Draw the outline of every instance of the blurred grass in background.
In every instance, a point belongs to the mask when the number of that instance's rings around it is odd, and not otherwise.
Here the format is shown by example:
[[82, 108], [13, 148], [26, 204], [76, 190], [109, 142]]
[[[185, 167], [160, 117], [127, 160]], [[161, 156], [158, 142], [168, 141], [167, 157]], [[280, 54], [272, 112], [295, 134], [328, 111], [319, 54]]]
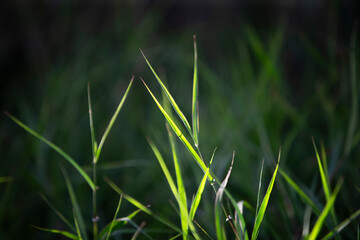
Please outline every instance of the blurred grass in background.
[[[359, 51], [358, 40], [351, 42], [356, 30], [356, 14], [359, 4], [352, 1], [342, 5], [336, 1], [307, 5], [266, 5], [260, 2], [253, 5], [231, 3], [198, 5], [154, 2], [90, 4], [83, 6], [80, 2], [54, 3], [2, 2], [0, 53], [2, 57], [1, 108], [11, 113], [61, 147], [90, 172], [92, 161], [86, 90], [87, 82], [91, 84], [94, 123], [97, 136], [102, 134], [133, 74], [137, 76], [134, 85], [103, 150], [99, 170], [98, 206], [101, 226], [111, 220], [119, 198], [102, 179], [107, 175], [126, 192], [174, 221], [178, 221], [169, 202], [171, 195], [161, 171], [144, 137], [149, 136], [161, 146], [168, 146], [164, 120], [139, 80], [140, 75], [151, 86], [156, 86], [156, 81], [140, 55], [139, 46], [143, 50], [155, 69], [168, 84], [170, 90], [186, 116], [190, 120], [193, 64], [192, 34], [197, 35], [199, 61], [200, 143], [205, 159], [210, 159], [213, 149], [219, 147], [212, 168], [220, 179], [224, 178], [234, 149], [237, 154], [228, 188], [238, 200], [256, 203], [258, 178], [262, 160], [265, 157], [264, 179], [270, 179], [279, 146], [283, 147], [281, 167], [301, 185], [320, 200], [324, 200], [311, 137], [325, 145], [332, 186], [341, 175], [346, 179], [335, 206], [339, 219], [344, 219], [360, 207], [359, 149], [360, 131], [358, 127], [359, 97], [358, 75], [359, 67]], [[64, 225], [37, 193], [42, 192], [53, 205], [71, 219], [70, 199], [59, 167], [63, 160], [51, 149], [23, 131], [3, 115], [0, 127], [0, 177], [10, 176], [0, 183], [0, 239], [48, 239], [49, 235], [34, 229], [31, 225], [62, 229]], [[260, 238], [300, 238], [305, 206], [283, 179], [278, 177], [265, 218], [265, 225], [260, 232]], [[91, 226], [91, 193], [86, 184], [68, 164], [63, 164], [68, 170], [87, 224]], [[202, 175], [185, 151], [179, 151], [186, 186], [192, 193], [198, 188], [192, 181], [200, 182]], [[213, 235], [213, 201], [201, 201], [199, 212], [199, 224]], [[142, 214], [135, 219], [136, 223], [147, 222], [146, 229], [155, 236], [168, 236], [163, 226]], [[356, 235], [358, 220], [343, 232], [345, 240]], [[129, 204], [123, 203], [119, 215], [124, 216], [134, 210]], [[170, 147], [160, 149], [170, 159]], [[206, 199], [214, 199], [208, 188]]]

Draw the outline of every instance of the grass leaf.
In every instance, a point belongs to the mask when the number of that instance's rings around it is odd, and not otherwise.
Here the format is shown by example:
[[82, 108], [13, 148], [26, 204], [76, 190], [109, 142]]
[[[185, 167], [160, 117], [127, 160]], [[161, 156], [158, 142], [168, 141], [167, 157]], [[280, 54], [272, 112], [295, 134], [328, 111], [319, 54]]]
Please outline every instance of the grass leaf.
[[91, 179], [86, 173], [78, 164], [78, 163], [60, 148], [56, 145], [33, 130], [28, 126], [9, 113], [5, 112], [6, 115], [17, 124], [29, 133], [36, 137], [37, 138], [41, 141], [45, 143], [54, 150], [66, 159], [82, 176], [93, 190], [95, 189], [95, 185]]
[[153, 74], [157, 80], [163, 91], [166, 95], [170, 102], [173, 107], [173, 108], [182, 121], [188, 131], [191, 136], [192, 134], [192, 133], [190, 125], [187, 120], [185, 116], [182, 112], [173, 98], [168, 90], [154, 70], [149, 62], [145, 56], [142, 50], [140, 48], [140, 51], [144, 58], [147, 64], [153, 73]]
[[259, 206], [260, 198], [261, 189], [262, 177], [263, 173], [264, 159], [263, 159], [261, 167], [259, 180], [258, 191], [257, 198], [256, 211], [256, 215], [258, 215]]
[[333, 206], [334, 203], [336, 199], [338, 193], [342, 185], [343, 181], [341, 178], [336, 186], [334, 191], [327, 202], [323, 210], [317, 220], [309, 236], [308, 240], [315, 240], [320, 232], [320, 231], [327, 216]]
[[74, 213], [74, 219], [76, 230], [79, 240], [82, 240], [81, 233], [80, 231], [78, 222], [76, 217]]
[[74, 209], [74, 218], [78, 220], [78, 224], [79, 228], [83, 235], [86, 240], [88, 239], [86, 231], [86, 229], [79, 205], [70, 180], [66, 171], [65, 168], [61, 167], [61, 169], [63, 173], [66, 184], [70, 197], [73, 209]]
[[215, 224], [217, 239], [220, 240], [226, 239], [226, 237], [222, 222], [221, 211], [222, 207], [221, 204], [224, 192], [230, 176], [233, 166], [234, 159], [235, 155], [235, 152], [233, 152], [233, 156], [230, 168], [229, 169], [225, 178], [221, 184], [217, 192], [215, 200], [215, 210], [214, 208], [215, 216]]
[[[152, 97], [155, 102], [162, 113], [171, 127], [175, 133], [180, 139], [188, 150], [199, 166], [200, 166], [204, 173], [206, 172], [207, 167], [203, 161], [192, 146], [191, 145], [180, 130], [175, 123], [161, 105], [151, 91], [146, 84], [143, 79], [141, 79], [143, 83]], [[209, 172], [209, 180], [212, 182], [213, 178]]]
[[270, 197], [270, 195], [272, 191], [276, 177], [279, 165], [281, 154], [281, 149], [279, 152], [277, 165], [267, 189], [266, 193], [260, 206], [260, 208], [258, 214], [256, 215], [255, 222], [251, 238], [251, 240], [253, 240], [257, 239], [259, 233], [259, 229], [262, 221], [264, 217], [265, 213]]
[[62, 235], [68, 238], [76, 240], [80, 239], [75, 235], [66, 231], [59, 230], [53, 229], [44, 228], [36, 226], [31, 226], [39, 230], [53, 233]]
[[90, 127], [91, 137], [92, 144], [93, 156], [93, 160], [95, 163], [95, 159], [97, 150], [97, 145], [95, 133], [93, 122], [92, 108], [90, 92], [90, 83], [88, 83], [88, 89], [87, 87], [88, 93], [88, 100], [89, 118]]
[[192, 121], [193, 137], [195, 145], [195, 146], [199, 146], [199, 141], [198, 137], [199, 131], [199, 112], [198, 93], [198, 78], [197, 59], [197, 52], [196, 35], [193, 35], [194, 47], [194, 64], [193, 83], [192, 102]]
[[116, 220], [121, 204], [123, 196], [121, 194], [120, 197], [117, 208], [114, 215], [113, 219], [108, 230], [106, 240], [108, 240], [110, 236]]
[[107, 137], [118, 115], [126, 99], [132, 85], [134, 78], [134, 76], [132, 76], [132, 77], [126, 91], [121, 100], [118, 106], [109, 123], [102, 137], [98, 148], [96, 154], [95, 163], [98, 161], [102, 150], [102, 148]]

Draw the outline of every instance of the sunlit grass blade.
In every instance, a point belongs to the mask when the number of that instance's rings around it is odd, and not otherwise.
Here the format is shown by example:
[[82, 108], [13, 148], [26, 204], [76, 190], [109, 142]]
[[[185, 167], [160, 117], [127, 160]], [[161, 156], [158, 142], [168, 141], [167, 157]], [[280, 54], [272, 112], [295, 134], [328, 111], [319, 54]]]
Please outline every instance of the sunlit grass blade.
[[110, 187], [120, 195], [123, 195], [124, 198], [133, 205], [144, 212], [153, 217], [160, 222], [169, 227], [175, 231], [179, 233], [182, 233], [182, 230], [177, 227], [171, 223], [167, 220], [162, 217], [155, 214], [148, 208], [132, 197], [123, 192], [117, 185], [108, 178], [106, 177], [104, 177], [105, 181], [109, 184]]
[[131, 88], [134, 78], [134, 76], [132, 76], [132, 77], [124, 95], [123, 96], [118, 106], [109, 123], [102, 137], [96, 153], [95, 162], [94, 160], [95, 164], [99, 159], [104, 143], [119, 113], [124, 103]]
[[153, 73], [159, 84], [169, 100], [175, 111], [182, 121], [184, 125], [188, 131], [191, 136], [192, 134], [192, 133], [190, 125], [187, 120], [185, 116], [180, 109], [170, 93], [159, 77], [154, 70], [149, 62], [145, 56], [145, 55], [141, 49], [140, 50], [140, 51], [144, 58], [147, 64]]
[[77, 235], [79, 240], [82, 240], [81, 233], [80, 231], [78, 222], [76, 217], [74, 213], [74, 219]]
[[204, 190], [208, 176], [210, 167], [214, 158], [217, 148], [215, 148], [212, 155], [210, 162], [209, 169], [208, 167], [204, 175], [196, 193], [192, 203], [191, 206], [189, 215], [191, 220], [195, 220], [194, 219], [196, 212], [201, 200], [202, 194]]
[[310, 205], [314, 212], [318, 215], [320, 214], [320, 210], [319, 209], [316, 205], [304, 191], [292, 180], [290, 176], [285, 173], [282, 169], [278, 169], [280, 174], [292, 188], [300, 197], [303, 202], [309, 205]]
[[[143, 210], [138, 209], [127, 216], [122, 218], [116, 219], [110, 223], [106, 225], [103, 229], [99, 234], [97, 239], [104, 239], [110, 231], [110, 227], [112, 230], [112, 232], [119, 229], [125, 225], [127, 224], [129, 219], [133, 219], [138, 213], [142, 211]], [[111, 235], [111, 234], [112, 233], [108, 234]]]
[[230, 200], [235, 209], [235, 223], [236, 229], [241, 240], [242, 239], [248, 240], [249, 239], [248, 234], [246, 228], [245, 219], [244, 221], [243, 213], [244, 201], [241, 201], [236, 203], [234, 199], [231, 196]]
[[108, 231], [107, 234], [106, 240], [108, 240], [110, 236], [114, 226], [119, 210], [121, 205], [122, 199], [122, 195], [120, 195], [120, 197], [117, 208], [114, 215], [113, 219], [111, 223]]
[[215, 200], [215, 210], [214, 208], [215, 216], [215, 224], [217, 239], [219, 240], [226, 239], [226, 237], [224, 229], [222, 222], [221, 212], [222, 208], [222, 200], [224, 192], [230, 176], [233, 166], [234, 159], [235, 155], [235, 152], [234, 151], [231, 164], [229, 169], [225, 178], [221, 184], [217, 192]]
[[315, 143], [314, 138], [312, 138], [313, 146], [315, 151], [318, 164], [320, 174], [323, 188], [327, 202], [329, 200], [330, 196], [330, 192], [329, 188], [328, 181], [326, 178], [326, 172], [325, 174], [324, 169]]
[[324, 222], [325, 222], [326, 218], [334, 204], [338, 193], [342, 185], [343, 181], [341, 178], [335, 188], [334, 192], [331, 194], [330, 198], [327, 202], [323, 210], [317, 220], [309, 236], [308, 240], [313, 240], [317, 239], [318, 234], [319, 234]]
[[193, 137], [195, 145], [195, 146], [199, 146], [199, 141], [198, 137], [199, 131], [199, 112], [198, 93], [198, 78], [197, 59], [197, 52], [196, 35], [193, 35], [194, 47], [194, 64], [193, 83], [192, 102], [192, 123]]
[[[203, 161], [192, 146], [191, 145], [180, 130], [175, 123], [161, 105], [151, 91], [146, 84], [143, 79], [141, 79], [143, 83], [152, 97], [155, 102], [162, 113], [171, 127], [175, 133], [183, 143], [192, 156], [203, 171], [205, 174], [207, 167]], [[211, 182], [213, 178], [209, 172], [209, 179]]]
[[[168, 133], [170, 142], [175, 170], [177, 182], [177, 186], [179, 197], [179, 201], [180, 199], [181, 203], [185, 208], [186, 210], [187, 204], [187, 200], [186, 193], [184, 185], [180, 167], [176, 150], [176, 145], [174, 136], [171, 132], [167, 123], [166, 122], [166, 126]], [[188, 214], [187, 210], [185, 211], [180, 211], [181, 222], [182, 228], [184, 232], [185, 233], [184, 238], [185, 239], [188, 232], [188, 222], [187, 224], [188, 218]]]
[[73, 234], [66, 231], [59, 230], [53, 229], [44, 228], [36, 226], [31, 226], [39, 230], [53, 233], [58, 234], [59, 234], [66, 237], [70, 239], [76, 240], [80, 240], [79, 237]]
[[66, 217], [52, 205], [50, 201], [41, 193], [39, 193], [40, 196], [44, 201], [55, 213], [71, 230], [75, 231], [75, 228], [74, 227]]
[[78, 163], [60, 148], [56, 145], [30, 128], [30, 127], [25, 124], [9, 113], [5, 112], [6, 115], [17, 124], [29, 133], [36, 137], [37, 138], [41, 141], [45, 143], [54, 150], [62, 156], [79, 172], [89, 185], [92, 189], [95, 189], [95, 185], [91, 179], [86, 173], [78, 164]]
[[261, 187], [262, 181], [263, 169], [264, 163], [264, 159], [263, 159], [260, 172], [259, 182], [258, 189], [257, 199], [256, 210], [256, 214], [254, 215], [258, 215], [259, 205], [260, 199]]
[[330, 232], [324, 237], [323, 236], [322, 240], [326, 240], [330, 239], [340, 232], [346, 227], [354, 220], [360, 215], [360, 209], [358, 210], [352, 214], [348, 218], [343, 221]]
[[168, 240], [174, 240], [182, 236], [182, 233], [180, 233], [171, 238]]
[[93, 122], [92, 104], [91, 103], [90, 87], [90, 83], [88, 81], [88, 86], [87, 90], [88, 94], [88, 101], [89, 119], [90, 126], [91, 138], [92, 143], [93, 157], [93, 161], [95, 161], [96, 154], [97, 150], [97, 145], [95, 133]]
[[257, 239], [259, 232], [260, 226], [264, 217], [265, 213], [270, 197], [275, 181], [277, 173], [279, 166], [281, 154], [281, 149], [279, 150], [278, 161], [276, 167], [270, 182], [267, 189], [266, 193], [260, 206], [259, 211], [255, 218], [255, 222], [251, 238], [251, 240], [253, 240]]
[[79, 205], [75, 194], [70, 180], [66, 171], [65, 168], [61, 167], [61, 169], [63, 173], [66, 184], [70, 197], [74, 213], [74, 217], [77, 219], [79, 228], [85, 240], [87, 240], [88, 239], [86, 229]]

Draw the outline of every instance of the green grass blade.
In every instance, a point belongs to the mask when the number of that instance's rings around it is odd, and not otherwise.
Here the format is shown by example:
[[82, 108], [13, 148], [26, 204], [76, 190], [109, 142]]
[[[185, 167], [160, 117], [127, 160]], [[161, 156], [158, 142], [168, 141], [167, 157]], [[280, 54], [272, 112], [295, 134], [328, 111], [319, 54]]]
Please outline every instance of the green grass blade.
[[73, 158], [72, 158], [60, 148], [56, 145], [33, 130], [28, 126], [9, 113], [5, 112], [6, 115], [13, 121], [29, 133], [36, 137], [37, 138], [41, 141], [45, 143], [54, 150], [66, 159], [82, 176], [93, 190], [95, 189], [95, 185], [91, 179], [86, 173], [76, 162]]
[[78, 222], [74, 213], [74, 219], [76, 230], [78, 237], [79, 240], [82, 240], [81, 233], [80, 231]]
[[105, 181], [109, 184], [110, 187], [120, 195], [122, 194], [125, 199], [133, 205], [149, 215], [153, 217], [160, 222], [169, 227], [175, 231], [179, 233], [182, 233], [182, 230], [177, 227], [171, 223], [166, 219], [153, 213], [153, 212], [138, 201], [132, 197], [126, 194], [114, 183], [108, 178], [106, 177], [104, 177]]
[[173, 98], [168, 90], [154, 70], [149, 62], [145, 56], [141, 49], [140, 50], [140, 51], [144, 58], [147, 64], [153, 73], [153, 74], [157, 80], [163, 91], [166, 95], [170, 102], [173, 107], [173, 108], [182, 121], [188, 131], [191, 136], [192, 134], [192, 133], [190, 125], [187, 120], [185, 116], [182, 112]]
[[40, 196], [44, 201], [55, 213], [71, 230], [75, 231], [76, 229], [74, 227], [66, 217], [52, 205], [50, 202], [43, 194], [39, 193]]
[[63, 173], [66, 184], [70, 197], [73, 209], [74, 209], [74, 214], [76, 218], [78, 221], [78, 225], [81, 232], [86, 240], [88, 239], [86, 231], [86, 229], [79, 205], [71, 183], [65, 168], [61, 167], [61, 169]]
[[190, 211], [189, 215], [191, 220], [195, 220], [194, 219], [196, 212], [201, 200], [202, 194], [204, 190], [208, 176], [210, 167], [214, 158], [217, 148], [215, 148], [213, 152], [212, 157], [210, 161], [210, 165], [206, 172], [205, 173], [199, 186], [193, 201], [191, 205]]
[[256, 210], [256, 214], [254, 215], [258, 215], [259, 206], [260, 198], [261, 189], [262, 177], [263, 173], [264, 159], [263, 159], [260, 172], [259, 182], [258, 189], [257, 199]]
[[36, 226], [31, 226], [39, 230], [53, 233], [58, 234], [59, 234], [66, 237], [70, 239], [78, 240], [79, 239], [78, 236], [75, 235], [66, 231], [59, 230], [53, 229], [44, 228]]
[[325, 177], [327, 180], [327, 184], [329, 187], [329, 191], [331, 195], [330, 181], [328, 167], [327, 159], [326, 154], [325, 147], [322, 141], [321, 143], [321, 157], [323, 165], [325, 176]]
[[[186, 210], [187, 202], [187, 198], [185, 189], [182, 176], [177, 154], [176, 149], [175, 139], [173, 134], [171, 132], [167, 123], [166, 122], [166, 126], [168, 133], [170, 142], [175, 170], [177, 182], [177, 186], [179, 197], [180, 202], [181, 200], [181, 205], [183, 205]], [[185, 239], [188, 232], [188, 214], [187, 210], [185, 211], [181, 211], [180, 215], [181, 219], [182, 228], [185, 234], [184, 237]]]
[[326, 173], [325, 175], [324, 169], [322, 165], [322, 161], [321, 161], [315, 142], [313, 137], [312, 140], [314, 148], [316, 155], [317, 160], [320, 174], [323, 187], [323, 188], [327, 202], [329, 200], [330, 196], [330, 192], [328, 183], [328, 179], [326, 177]]
[[[207, 167], [203, 161], [192, 146], [191, 145], [180, 130], [175, 123], [161, 105], [151, 91], [146, 84], [143, 79], [141, 79], [143, 83], [152, 97], [155, 102], [162, 113], [171, 127], [175, 133], [183, 143], [190, 153], [200, 167], [203, 171], [205, 174]], [[209, 173], [209, 180], [212, 181], [213, 177]]]
[[93, 122], [92, 107], [91, 101], [90, 88], [90, 84], [88, 81], [88, 89], [87, 87], [88, 93], [88, 100], [89, 118], [90, 127], [91, 137], [92, 144], [93, 156], [93, 160], [95, 163], [95, 158], [97, 150], [97, 145], [95, 133]]
[[360, 209], [358, 210], [352, 214], [346, 219], [337, 226], [330, 232], [324, 237], [323, 236], [322, 240], [326, 240], [330, 239], [340, 232], [346, 227], [354, 220], [360, 215]]
[[198, 94], [198, 77], [197, 60], [198, 56], [197, 55], [197, 50], [196, 37], [197, 36], [193, 35], [194, 47], [194, 64], [193, 83], [192, 102], [192, 123], [193, 135], [195, 146], [199, 146], [198, 133], [199, 135], [199, 113]]
[[257, 239], [259, 232], [260, 226], [264, 217], [265, 213], [270, 197], [270, 195], [272, 191], [276, 177], [279, 165], [281, 154], [281, 149], [279, 152], [277, 165], [267, 189], [266, 193], [260, 206], [260, 208], [258, 214], [256, 215], [255, 222], [251, 238], [251, 240], [253, 240]]
[[225, 178], [221, 184], [217, 192], [215, 200], [215, 210], [214, 208], [215, 216], [215, 224], [217, 239], [220, 240], [226, 239], [226, 237], [224, 229], [222, 222], [221, 212], [222, 208], [221, 204], [224, 192], [230, 176], [233, 166], [234, 159], [235, 155], [235, 152], [234, 151], [232, 161], [229, 169]]
[[126, 91], [121, 100], [118, 106], [109, 123], [102, 137], [98, 148], [96, 153], [95, 164], [99, 159], [100, 155], [105, 141], [120, 111], [126, 99], [132, 85], [134, 78], [134, 76], [132, 76], [132, 77]]
[[342, 185], [343, 181], [343, 179], [340, 179], [334, 191], [327, 202], [323, 210], [317, 220], [309, 236], [308, 240], [315, 240], [320, 232], [324, 222], [325, 222], [326, 218], [334, 204], [338, 193]]
[[279, 173], [300, 197], [304, 203], [310, 205], [314, 212], [318, 215], [320, 214], [320, 210], [319, 209], [315, 204], [301, 188], [292, 180], [290, 176], [285, 173], [282, 169], [279, 169]]
[[110, 230], [111, 225], [112, 227], [112, 231], [118, 230], [119, 229], [128, 223], [128, 220], [133, 218], [142, 210], [138, 209], [126, 217], [118, 219], [115, 219], [115, 221], [108, 224], [103, 228], [99, 234], [97, 239], [104, 239], [107, 234]]
[[122, 199], [123, 198], [121, 194], [120, 197], [117, 208], [114, 215], [113, 219], [111, 223], [108, 231], [107, 234], [106, 240], [108, 240], [110, 236], [114, 226], [119, 210], [121, 205]]

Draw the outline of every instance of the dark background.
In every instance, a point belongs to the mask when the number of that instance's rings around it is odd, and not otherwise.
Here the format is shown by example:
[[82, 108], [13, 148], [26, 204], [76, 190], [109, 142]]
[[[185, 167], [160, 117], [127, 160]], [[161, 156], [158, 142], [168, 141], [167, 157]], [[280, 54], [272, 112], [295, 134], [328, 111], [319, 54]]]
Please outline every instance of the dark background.
[[[101, 1], [1, 1], [0, 6], [0, 109], [8, 111], [61, 147], [82, 165], [90, 168], [91, 148], [87, 111], [86, 84], [91, 83], [96, 133], [100, 137], [131, 77], [135, 74], [135, 84], [104, 149], [103, 161], [114, 163], [114, 168], [109, 167], [99, 172], [99, 206], [101, 218], [109, 222], [116, 207], [117, 197], [101, 178], [106, 174], [129, 194], [163, 212], [173, 211], [171, 207], [161, 207], [170, 197], [165, 181], [144, 136], [153, 137], [165, 153], [169, 154], [163, 120], [137, 77], [142, 76], [152, 89], [159, 88], [140, 55], [139, 48], [143, 49], [152, 64], [167, 79], [171, 92], [190, 120], [191, 104], [192, 57], [193, 52], [192, 35], [196, 33], [199, 53], [200, 88], [200, 134], [206, 159], [210, 158], [213, 148], [219, 146], [219, 159], [215, 165], [215, 172], [220, 178], [224, 176], [233, 150], [239, 151], [240, 159], [229, 187], [240, 197], [255, 204], [260, 160], [265, 157], [269, 178], [279, 147], [283, 146], [284, 155], [283, 165], [308, 187], [312, 184], [314, 193], [322, 192], [319, 183], [313, 178], [316, 167], [311, 137], [324, 142], [328, 153], [333, 182], [340, 176], [348, 176], [343, 196], [339, 213], [342, 220], [358, 207], [359, 194], [353, 186], [359, 186], [357, 141], [349, 154], [344, 150], [351, 105], [349, 59], [351, 35], [358, 24], [359, 1], [257, 1]], [[59, 165], [63, 164], [71, 174], [86, 220], [91, 217], [91, 192], [75, 171], [54, 152], [21, 129], [3, 114], [0, 117], [0, 176], [12, 176], [12, 181], [0, 184], [0, 239], [48, 239], [52, 235], [35, 230], [31, 225], [53, 228], [66, 228], [39, 196], [37, 192], [43, 192], [57, 208], [71, 219], [71, 206]], [[199, 181], [201, 176], [191, 160], [183, 164], [187, 175]], [[288, 227], [289, 236], [296, 237], [301, 233], [301, 221], [295, 218]], [[274, 64], [279, 70], [266, 70], [271, 64], [262, 58], [260, 49], [274, 53]], [[255, 119], [261, 118], [268, 133], [269, 145], [265, 145], [260, 125], [252, 124], [252, 112]], [[260, 96], [252, 97], [261, 84], [262, 71], [271, 83]], [[294, 129], [295, 138], [291, 144], [283, 143]], [[282, 96], [289, 105], [280, 106], [277, 96]], [[124, 205], [123, 216], [130, 212], [131, 205]], [[189, 193], [197, 188], [188, 179]], [[270, 213], [278, 216], [276, 202]], [[355, 224], [346, 236], [353, 236]], [[264, 229], [264, 236], [275, 237]], [[273, 229], [281, 229], [281, 220]], [[212, 224], [205, 221], [204, 225], [211, 229]], [[258, 48], [256, 38], [264, 45]], [[250, 60], [241, 59], [247, 53]], [[182, 148], [184, 158], [190, 158]], [[301, 215], [302, 205], [295, 215]], [[149, 229], [158, 227], [150, 224]], [[247, 184], [241, 183], [246, 178]]]

